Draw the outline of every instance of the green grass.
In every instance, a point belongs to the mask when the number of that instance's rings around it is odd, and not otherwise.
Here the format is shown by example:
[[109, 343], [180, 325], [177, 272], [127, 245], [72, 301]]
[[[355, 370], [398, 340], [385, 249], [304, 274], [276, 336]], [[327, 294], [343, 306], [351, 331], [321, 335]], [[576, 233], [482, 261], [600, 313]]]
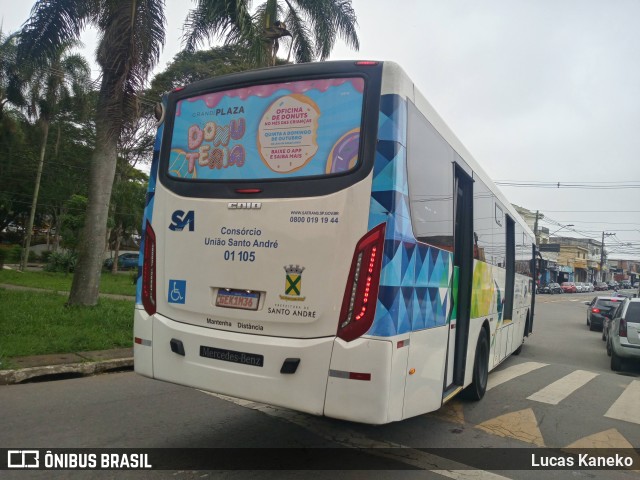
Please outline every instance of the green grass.
[[65, 307], [66, 297], [55, 293], [38, 293], [7, 290], [0, 288], [0, 364], [0, 369], [10, 367], [12, 357], [58, 353], [68, 353], [126, 347], [132, 346], [134, 300], [114, 300], [101, 298], [98, 305], [94, 307]]
[[[22, 272], [14, 270], [0, 270], [0, 285], [1, 283], [58, 291], [70, 291], [72, 279], [72, 274], [68, 274], [39, 271], [30, 271]], [[132, 273], [128, 272], [114, 275], [110, 273], [102, 273], [100, 287], [100, 292], [105, 293], [135, 296], [135, 286], [132, 281]]]

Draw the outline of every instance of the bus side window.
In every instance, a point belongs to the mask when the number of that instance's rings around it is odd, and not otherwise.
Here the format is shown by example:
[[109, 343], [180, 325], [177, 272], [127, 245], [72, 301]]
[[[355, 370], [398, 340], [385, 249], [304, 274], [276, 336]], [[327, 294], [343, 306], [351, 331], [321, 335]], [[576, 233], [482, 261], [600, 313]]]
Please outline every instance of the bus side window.
[[454, 225], [453, 221], [454, 207], [453, 181], [454, 165], [454, 151], [451, 147], [411, 102], [409, 102], [407, 136], [407, 169], [409, 189], [411, 222], [416, 239], [452, 253], [454, 244], [453, 239]]

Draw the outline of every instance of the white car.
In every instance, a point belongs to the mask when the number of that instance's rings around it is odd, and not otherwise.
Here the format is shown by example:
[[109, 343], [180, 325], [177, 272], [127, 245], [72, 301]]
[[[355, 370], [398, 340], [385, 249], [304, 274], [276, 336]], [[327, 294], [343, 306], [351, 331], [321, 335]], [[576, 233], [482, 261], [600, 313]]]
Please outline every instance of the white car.
[[608, 324], [607, 347], [607, 351], [611, 356], [611, 370], [618, 371], [622, 369], [624, 360], [631, 360], [640, 361], [640, 298], [632, 298], [626, 300], [613, 314], [613, 318]]
[[585, 292], [583, 285], [585, 285], [581, 282], [575, 282], [576, 290], [577, 293], [580, 293]]
[[584, 282], [584, 287], [582, 288], [586, 287], [587, 289], [588, 290], [583, 290], [589, 292], [594, 292], [594, 284], [590, 282], [586, 282], [585, 284]]

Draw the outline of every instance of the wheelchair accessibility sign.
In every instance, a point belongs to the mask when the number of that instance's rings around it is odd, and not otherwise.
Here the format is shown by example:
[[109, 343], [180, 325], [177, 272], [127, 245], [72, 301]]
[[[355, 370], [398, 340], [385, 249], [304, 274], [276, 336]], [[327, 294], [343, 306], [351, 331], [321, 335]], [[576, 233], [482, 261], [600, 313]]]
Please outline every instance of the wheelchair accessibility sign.
[[169, 280], [168, 297], [168, 303], [185, 304], [186, 292], [186, 280]]

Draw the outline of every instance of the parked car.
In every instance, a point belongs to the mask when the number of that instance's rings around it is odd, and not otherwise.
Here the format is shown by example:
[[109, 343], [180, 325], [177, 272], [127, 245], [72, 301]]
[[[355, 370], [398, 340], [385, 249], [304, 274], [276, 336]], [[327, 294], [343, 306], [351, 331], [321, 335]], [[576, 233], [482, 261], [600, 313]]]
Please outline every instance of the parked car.
[[594, 284], [590, 282], [586, 282], [585, 284], [584, 282], [584, 286], [586, 286], [586, 291], [589, 292], [593, 292], [595, 291]]
[[619, 288], [624, 289], [632, 289], [630, 281], [626, 280], [619, 282]]
[[595, 289], [595, 291], [605, 291], [609, 290], [608, 284], [604, 282], [597, 282], [594, 287]]
[[609, 289], [611, 290], [615, 290], [620, 287], [616, 281], [610, 281], [608, 284]]
[[564, 291], [560, 285], [559, 283], [550, 283], [549, 286], [549, 293], [553, 295], [553, 294], [558, 293], [564, 293]]
[[628, 359], [640, 361], [640, 298], [634, 298], [630, 299], [625, 299], [624, 303], [618, 307], [614, 313], [611, 321], [609, 322], [607, 340], [607, 351], [611, 356], [611, 369], [615, 371], [621, 370], [623, 366], [623, 362]]
[[593, 300], [583, 302], [588, 306], [587, 315], [587, 325], [589, 326], [591, 331], [597, 330], [604, 330], [605, 319], [611, 318], [611, 313], [625, 300], [622, 298], [607, 296], [597, 296], [593, 298]]
[[561, 284], [562, 290], [563, 288], [564, 293], [575, 293], [578, 291], [574, 282], [564, 282]]
[[583, 287], [583, 283], [581, 282], [575, 282], [576, 290], [577, 293], [582, 293], [585, 291]]
[[[137, 268], [139, 260], [139, 252], [129, 252], [118, 255], [118, 268], [124, 270]], [[114, 259], [110, 258], [104, 261], [104, 268], [110, 269], [112, 268]]]
[[541, 286], [537, 293], [554, 294], [563, 293], [563, 290], [561, 286], [557, 283], [548, 283], [548, 284]]

